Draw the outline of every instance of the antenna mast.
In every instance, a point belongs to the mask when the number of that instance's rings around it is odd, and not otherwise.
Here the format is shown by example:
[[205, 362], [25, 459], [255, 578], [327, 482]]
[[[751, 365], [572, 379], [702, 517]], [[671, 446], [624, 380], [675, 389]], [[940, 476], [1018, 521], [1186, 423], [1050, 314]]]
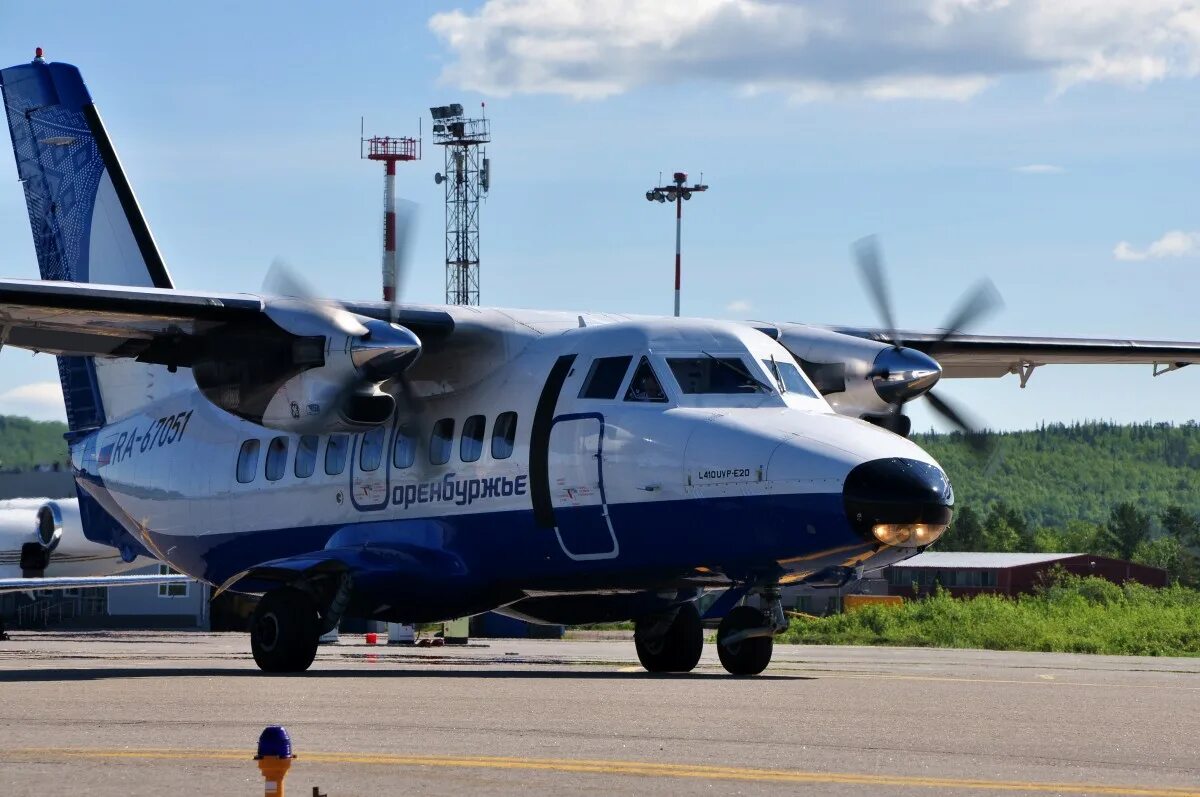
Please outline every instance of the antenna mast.
[[461, 103], [431, 108], [434, 142], [444, 148], [444, 171], [435, 174], [435, 182], [445, 186], [445, 222], [446, 304], [478, 305], [480, 301], [480, 287], [479, 200], [488, 193], [490, 186], [490, 164], [484, 145], [490, 141], [490, 122], [486, 117], [466, 119]]

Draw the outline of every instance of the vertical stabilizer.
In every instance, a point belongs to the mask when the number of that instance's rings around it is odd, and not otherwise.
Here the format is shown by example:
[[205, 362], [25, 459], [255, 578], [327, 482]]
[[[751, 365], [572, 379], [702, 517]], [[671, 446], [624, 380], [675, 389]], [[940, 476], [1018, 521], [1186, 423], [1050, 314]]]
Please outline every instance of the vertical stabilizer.
[[[19, 177], [23, 184], [41, 279], [145, 287], [172, 288], [172, 281], [77, 67], [43, 61], [40, 51], [33, 62], [0, 70], [0, 84]], [[121, 371], [120, 382], [105, 390], [109, 376], [98, 377], [94, 358], [59, 357], [59, 369], [71, 431], [97, 427], [105, 423], [105, 397], [116, 401], [133, 374], [129, 368], [103, 368], [114, 377]]]

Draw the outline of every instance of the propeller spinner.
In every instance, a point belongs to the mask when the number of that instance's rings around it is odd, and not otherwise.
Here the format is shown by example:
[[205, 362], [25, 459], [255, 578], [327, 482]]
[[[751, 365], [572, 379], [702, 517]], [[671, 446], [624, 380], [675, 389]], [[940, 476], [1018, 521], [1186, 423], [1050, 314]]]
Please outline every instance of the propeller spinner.
[[912, 423], [903, 413], [903, 405], [923, 396], [927, 397], [933, 411], [974, 440], [979, 440], [976, 424], [967, 420], [967, 415], [945, 399], [931, 392], [941, 375], [941, 368], [935, 359], [937, 351], [950, 339], [1000, 307], [1004, 303], [990, 280], [980, 282], [964, 296], [944, 325], [942, 334], [922, 351], [905, 347], [895, 325], [893, 309], [877, 236], [869, 236], [856, 242], [852, 249], [859, 272], [892, 347], [879, 354], [869, 375], [878, 395], [891, 406], [891, 415], [880, 424], [906, 435]]

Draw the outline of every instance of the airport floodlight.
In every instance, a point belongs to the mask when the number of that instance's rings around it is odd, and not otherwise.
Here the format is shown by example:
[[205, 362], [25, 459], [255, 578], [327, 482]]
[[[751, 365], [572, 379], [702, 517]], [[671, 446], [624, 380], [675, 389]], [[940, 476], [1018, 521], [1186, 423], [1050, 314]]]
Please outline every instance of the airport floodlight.
[[[680, 313], [682, 204], [692, 198], [693, 193], [706, 191], [709, 186], [702, 184], [703, 174], [700, 181], [691, 186], [685, 186], [688, 176], [686, 172], [677, 171], [672, 174], [673, 183], [657, 186], [645, 192], [646, 200], [665, 203], [669, 200], [676, 205], [675, 285], [674, 298], [674, 314], [677, 318]], [[660, 172], [659, 181], [663, 180]]]
[[445, 179], [444, 174], [443, 176], [440, 172], [436, 172], [434, 176], [435, 185], [436, 184], [440, 185]]
[[444, 118], [442, 106], [429, 107], [431, 115], [434, 120], [439, 120]]
[[462, 105], [458, 103], [454, 103], [448, 106], [447, 110], [450, 117], [460, 117], [464, 115], [464, 110]]

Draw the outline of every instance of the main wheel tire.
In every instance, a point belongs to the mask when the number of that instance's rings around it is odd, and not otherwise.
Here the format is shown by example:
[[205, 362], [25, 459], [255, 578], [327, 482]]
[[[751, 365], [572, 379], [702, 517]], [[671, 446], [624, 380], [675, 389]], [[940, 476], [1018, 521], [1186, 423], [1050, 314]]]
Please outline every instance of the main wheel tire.
[[286, 587], [266, 593], [260, 601], [253, 615], [251, 626], [251, 646], [254, 659], [262, 671], [272, 673], [301, 672], [308, 668], [314, 659], [318, 645], [319, 617], [316, 602], [307, 594], [294, 588]]
[[690, 672], [698, 663], [703, 650], [704, 636], [700, 615], [694, 603], [687, 603], [682, 605], [665, 633], [656, 637], [649, 637], [641, 632], [644, 624], [654, 625], [655, 620], [638, 621], [635, 633], [635, 645], [640, 663], [649, 672], [655, 673], [676, 672]]
[[723, 666], [730, 674], [747, 676], [761, 673], [769, 665], [773, 652], [773, 637], [769, 636], [748, 638], [732, 644], [725, 644], [724, 640], [733, 634], [747, 629], [760, 628], [769, 625], [769, 620], [763, 612], [750, 606], [738, 606], [722, 619], [718, 629], [717, 638], [718, 655]]

